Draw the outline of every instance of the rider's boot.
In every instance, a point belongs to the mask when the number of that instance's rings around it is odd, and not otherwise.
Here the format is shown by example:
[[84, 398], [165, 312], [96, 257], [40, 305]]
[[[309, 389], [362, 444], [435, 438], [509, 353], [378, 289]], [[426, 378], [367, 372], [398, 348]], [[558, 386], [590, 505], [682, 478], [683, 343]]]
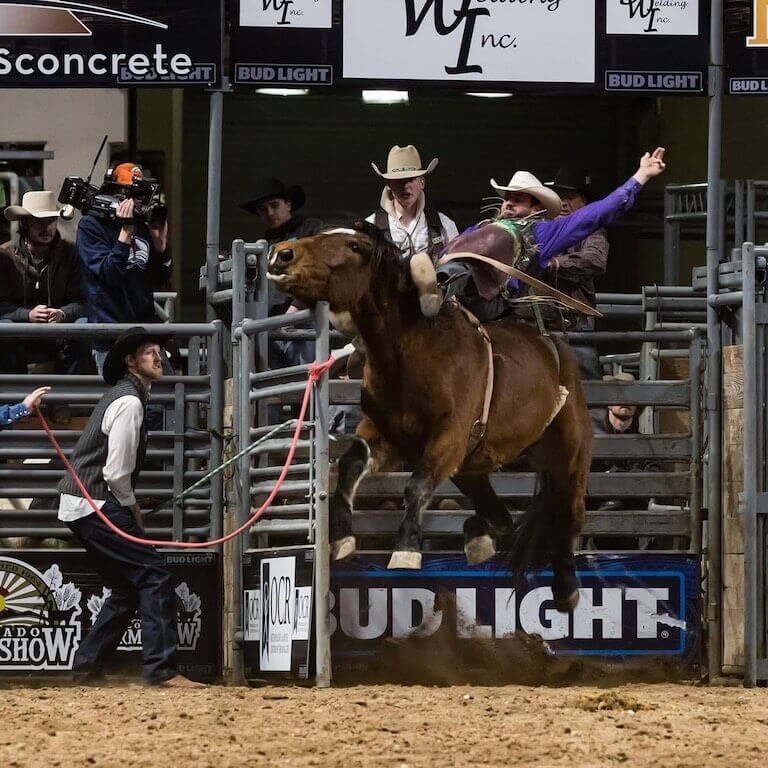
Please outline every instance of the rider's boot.
[[412, 279], [418, 290], [421, 313], [427, 318], [433, 318], [437, 316], [444, 301], [453, 296], [462, 294], [471, 279], [471, 269], [464, 261], [453, 260], [441, 265], [436, 270], [431, 259], [427, 253], [421, 252], [411, 258], [410, 266]]

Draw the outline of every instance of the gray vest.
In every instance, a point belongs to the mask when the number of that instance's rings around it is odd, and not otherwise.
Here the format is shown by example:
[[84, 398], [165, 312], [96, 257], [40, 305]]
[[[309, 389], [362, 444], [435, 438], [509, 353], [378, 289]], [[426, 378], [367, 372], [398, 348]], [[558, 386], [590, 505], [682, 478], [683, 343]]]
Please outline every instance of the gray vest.
[[[104, 394], [96, 406], [70, 457], [70, 462], [92, 498], [99, 500], [108, 500], [110, 495], [103, 477], [103, 468], [107, 458], [108, 446], [108, 436], [102, 432], [102, 424], [105, 412], [111, 403], [124, 396], [131, 395], [138, 397], [146, 410], [147, 398], [146, 391], [139, 381], [131, 375], [126, 375]], [[136, 480], [144, 459], [147, 441], [146, 417], [142, 422], [136, 460], [136, 466], [132, 476], [132, 484], [135, 489]], [[83, 495], [68, 471], [56, 487], [59, 493], [79, 497]]]

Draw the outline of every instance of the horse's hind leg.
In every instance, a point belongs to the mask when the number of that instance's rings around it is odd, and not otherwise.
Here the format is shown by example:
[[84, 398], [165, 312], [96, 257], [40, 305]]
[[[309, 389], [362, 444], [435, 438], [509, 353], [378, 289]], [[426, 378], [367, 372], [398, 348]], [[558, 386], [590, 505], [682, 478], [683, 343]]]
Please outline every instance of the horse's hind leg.
[[356, 541], [353, 533], [352, 514], [355, 494], [360, 481], [370, 472], [384, 469], [393, 462], [392, 451], [370, 421], [364, 420], [360, 425], [350, 447], [339, 461], [338, 479], [336, 488], [330, 502], [329, 522], [332, 560], [341, 560], [355, 553]]
[[496, 551], [493, 539], [502, 537], [509, 532], [512, 525], [512, 519], [507, 508], [494, 490], [488, 477], [484, 475], [456, 475], [451, 480], [472, 503], [476, 513], [464, 522], [464, 550], [468, 563], [472, 565], [482, 563], [495, 555]]
[[421, 569], [422, 518], [423, 513], [432, 498], [437, 487], [455, 473], [463, 459], [465, 448], [463, 436], [455, 429], [446, 429], [428, 443], [421, 459], [406, 485], [404, 496], [406, 513], [399, 529], [395, 547], [388, 566], [391, 569]]
[[556, 608], [561, 611], [567, 611], [575, 607], [579, 600], [578, 581], [575, 571], [574, 539], [582, 529], [585, 511], [585, 498], [590, 465], [591, 427], [586, 409], [578, 407], [577, 403], [569, 401], [529, 455], [531, 462], [540, 472], [541, 486], [540, 493], [543, 504], [551, 510], [552, 520], [550, 535], [550, 546], [553, 571], [553, 594]]

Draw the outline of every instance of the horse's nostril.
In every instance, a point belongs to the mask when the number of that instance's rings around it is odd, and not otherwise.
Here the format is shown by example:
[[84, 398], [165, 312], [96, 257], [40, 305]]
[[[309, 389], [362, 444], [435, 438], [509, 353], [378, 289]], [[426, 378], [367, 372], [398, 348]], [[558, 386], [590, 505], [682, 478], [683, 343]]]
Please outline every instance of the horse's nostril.
[[277, 262], [282, 265], [286, 265], [292, 261], [294, 256], [292, 248], [284, 248], [277, 252], [276, 257]]

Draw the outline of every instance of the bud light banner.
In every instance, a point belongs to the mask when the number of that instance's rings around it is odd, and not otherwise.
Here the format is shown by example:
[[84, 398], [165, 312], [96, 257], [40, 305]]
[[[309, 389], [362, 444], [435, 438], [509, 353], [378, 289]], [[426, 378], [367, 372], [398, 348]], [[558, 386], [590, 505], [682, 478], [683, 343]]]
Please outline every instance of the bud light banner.
[[768, 95], [768, 0], [725, 0], [724, 19], [725, 49], [727, 84], [727, 92], [734, 95]]
[[232, 30], [233, 81], [237, 84], [327, 86], [340, 83], [377, 87], [406, 87], [425, 82], [450, 86], [512, 87], [524, 90], [596, 90], [638, 92], [704, 93], [708, 55], [709, 2], [705, 0], [235, 0], [237, 23]]
[[497, 561], [470, 568], [463, 556], [425, 554], [421, 571], [387, 571], [387, 556], [362, 556], [336, 566], [332, 573], [332, 647], [335, 678], [443, 682], [559, 679], [567, 671], [612, 671], [665, 678], [695, 676], [701, 654], [702, 636], [699, 557], [688, 554], [592, 554], [579, 556], [580, 604], [568, 614], [554, 610], [550, 572], [539, 573], [517, 588]]
[[[90, 567], [86, 553], [73, 550], [39, 550], [32, 552], [0, 551], [0, 677], [16, 673], [66, 673], [70, 671], [78, 648], [96, 620], [111, 592]], [[196, 680], [213, 681], [221, 675], [222, 665], [220, 640], [222, 592], [219, 554], [211, 552], [180, 553], [172, 552], [165, 555], [176, 595], [177, 663], [180, 672]], [[140, 672], [142, 641], [141, 621], [138, 612], [128, 625], [120, 639], [116, 656], [107, 672]]]
[[0, 0], [0, 87], [16, 87], [163, 86], [204, 88], [219, 85], [221, 81], [222, 7], [218, 0], [96, 0], [88, 3], [60, 0]]

